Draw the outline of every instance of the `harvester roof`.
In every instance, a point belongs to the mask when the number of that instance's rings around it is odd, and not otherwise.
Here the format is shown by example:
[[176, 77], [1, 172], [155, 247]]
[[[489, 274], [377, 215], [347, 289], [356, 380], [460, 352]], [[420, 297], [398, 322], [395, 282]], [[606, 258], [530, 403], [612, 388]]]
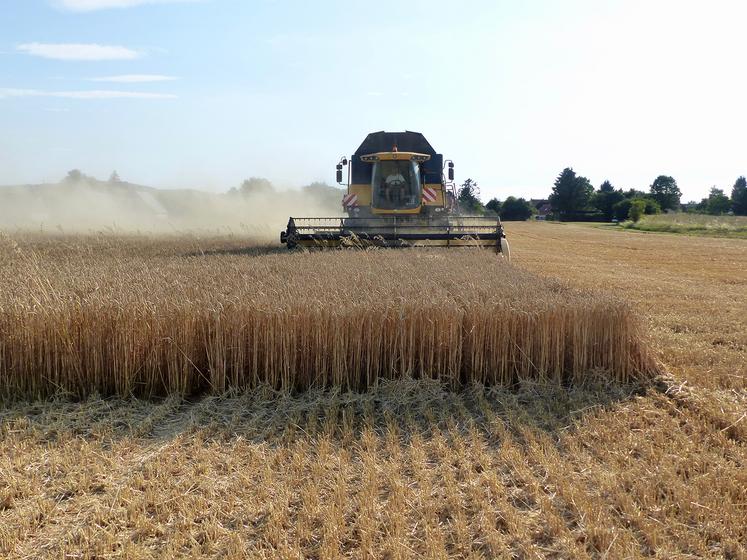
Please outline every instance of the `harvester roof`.
[[352, 184], [370, 184], [372, 169], [371, 161], [365, 161], [360, 158], [364, 156], [384, 152], [392, 152], [395, 147], [400, 152], [408, 152], [428, 155], [432, 157], [423, 163], [423, 174], [426, 183], [440, 183], [442, 175], [443, 156], [437, 153], [422, 133], [409, 131], [399, 132], [389, 132], [381, 131], [368, 134], [351, 159], [352, 169]]
[[391, 152], [395, 146], [399, 152], [414, 152], [432, 155], [436, 155], [436, 152], [426, 139], [422, 133], [409, 131], [401, 132], [389, 132], [381, 131], [368, 134], [367, 136], [354, 155], [358, 156], [380, 152]]

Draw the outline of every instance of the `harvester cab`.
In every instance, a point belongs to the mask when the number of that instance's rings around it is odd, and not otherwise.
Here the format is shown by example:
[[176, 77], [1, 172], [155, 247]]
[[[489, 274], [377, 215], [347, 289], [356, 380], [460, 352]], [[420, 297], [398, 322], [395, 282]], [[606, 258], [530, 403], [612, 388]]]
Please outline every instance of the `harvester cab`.
[[[422, 134], [415, 132], [382, 132], [370, 133], [351, 158], [342, 157], [336, 167], [337, 182], [347, 188], [342, 200], [343, 216], [330, 218], [290, 218], [286, 230], [281, 233], [281, 242], [290, 247], [385, 246], [389, 247], [412, 246], [430, 246], [457, 247], [469, 246], [490, 247], [509, 259], [509, 248], [500, 219], [495, 217], [465, 215], [460, 212], [454, 178], [454, 164], [435, 151]], [[347, 168], [347, 182], [343, 180]]]

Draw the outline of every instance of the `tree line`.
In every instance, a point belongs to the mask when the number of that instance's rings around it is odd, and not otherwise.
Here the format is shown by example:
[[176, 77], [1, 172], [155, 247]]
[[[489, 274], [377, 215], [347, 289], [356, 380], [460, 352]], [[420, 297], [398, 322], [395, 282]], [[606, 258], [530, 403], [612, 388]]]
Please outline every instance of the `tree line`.
[[459, 207], [462, 212], [480, 215], [498, 215], [503, 220], [527, 220], [537, 211], [526, 199], [509, 196], [503, 202], [494, 197], [485, 204], [481, 203], [479, 189], [476, 181], [469, 178], [458, 188], [458, 197]]
[[682, 211], [704, 213], [716, 215], [732, 213], [736, 215], [747, 215], [747, 180], [742, 175], [737, 179], [732, 189], [730, 198], [722, 189], [714, 187], [710, 190], [709, 196], [698, 202], [693, 201], [684, 204], [680, 201], [682, 194], [675, 179], [671, 176], [661, 175], [656, 178], [649, 187], [648, 192], [632, 189], [625, 191], [615, 187], [608, 181], [604, 181], [596, 191], [587, 178], [576, 174], [572, 168], [565, 168], [555, 181], [549, 200], [553, 211], [562, 220], [623, 220], [630, 219], [636, 222], [643, 214], [656, 214], [668, 211]]
[[[737, 179], [728, 196], [724, 190], [713, 186], [708, 196], [700, 201], [681, 202], [682, 194], [674, 178], [666, 175], [657, 176], [647, 191], [616, 188], [607, 179], [596, 189], [586, 177], [579, 175], [570, 167], [564, 169], [556, 179], [547, 202], [551, 211], [550, 217], [565, 221], [620, 221], [629, 220], [638, 221], [642, 216], [670, 211], [681, 211], [716, 215], [727, 214], [747, 216], [747, 180], [743, 175]], [[524, 198], [510, 196], [503, 201], [494, 198], [485, 204], [481, 201], [477, 182], [468, 178], [458, 189], [459, 208], [466, 213], [499, 215], [503, 220], [527, 220], [539, 210]]]
[[[670, 176], [659, 175], [650, 186], [648, 192], [635, 189], [624, 190], [613, 186], [607, 179], [595, 190], [590, 181], [569, 167], [564, 169], [556, 179], [547, 202], [554, 218], [566, 221], [593, 221], [630, 220], [637, 221], [644, 215], [672, 211], [696, 212], [715, 215], [728, 214], [747, 216], [747, 180], [743, 175], [737, 179], [728, 196], [723, 189], [713, 187], [707, 197], [698, 202], [681, 203], [682, 194], [674, 178]], [[538, 212], [538, 208], [525, 198], [510, 196], [503, 201], [493, 198], [483, 205], [477, 182], [468, 177], [458, 189], [457, 196], [461, 212], [482, 215], [496, 215], [505, 220], [527, 220]], [[228, 196], [267, 196], [275, 193], [275, 186], [265, 178], [251, 177], [228, 191]], [[339, 196], [339, 188], [315, 181], [301, 189], [304, 194], [312, 195], [333, 206]], [[98, 181], [76, 169], [69, 172], [62, 182], [69, 184]], [[111, 184], [124, 184], [115, 170], [107, 182]]]

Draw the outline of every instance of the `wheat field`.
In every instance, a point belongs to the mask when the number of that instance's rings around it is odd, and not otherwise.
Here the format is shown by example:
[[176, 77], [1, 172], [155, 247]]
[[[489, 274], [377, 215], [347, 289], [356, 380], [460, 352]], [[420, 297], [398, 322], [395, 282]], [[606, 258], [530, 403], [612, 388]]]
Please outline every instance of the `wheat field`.
[[[634, 310], [640, 340], [665, 371], [656, 377], [632, 375], [618, 379], [598, 367], [577, 380], [568, 374], [560, 381], [529, 376], [512, 385], [467, 383], [452, 389], [448, 379], [383, 379], [361, 392], [338, 386], [292, 392], [265, 384], [250, 390], [146, 400], [91, 394], [78, 400], [60, 393], [50, 400], [4, 400], [0, 412], [0, 558], [643, 558], [745, 558], [747, 554], [747, 306], [747, 244], [742, 240], [647, 235], [571, 225], [510, 224], [516, 278], [528, 278], [555, 302], [618, 305]], [[246, 250], [241, 239], [183, 239], [120, 243], [104, 236], [91, 248], [21, 238], [18, 249], [37, 255], [23, 266], [41, 266], [55, 291], [66, 294], [69, 307], [97, 296], [84, 291], [92, 280], [75, 281], [69, 272], [109, 263], [98, 270], [131, 271], [119, 280], [132, 293], [193, 295], [194, 286], [176, 282], [174, 255], [213, 263], [200, 269], [211, 280], [218, 259], [262, 260], [271, 263], [259, 277], [288, 272], [288, 255], [263, 246]], [[32, 291], [4, 267], [2, 305], [31, 305], [24, 295]], [[460, 293], [494, 298], [492, 280], [476, 279], [464, 267], [452, 273], [467, 284]], [[499, 266], [480, 255], [463, 257], [483, 274]], [[440, 271], [430, 260], [442, 257], [425, 252], [417, 265]], [[308, 263], [332, 257], [310, 253], [295, 261]], [[338, 272], [346, 286], [360, 281], [348, 271]], [[423, 273], [408, 269], [400, 278], [423, 279]], [[307, 285], [314, 270], [296, 271]], [[133, 278], [151, 278], [146, 287], [133, 284]], [[439, 291], [440, 301], [460, 301]], [[356, 254], [361, 263], [379, 256]]]
[[511, 385], [523, 380], [564, 383], [581, 380], [591, 372], [603, 371], [619, 381], [651, 377], [658, 373], [631, 306], [611, 296], [577, 290], [558, 281], [550, 281], [509, 265], [489, 250], [334, 251], [276, 255], [272, 249], [248, 248], [249, 254], [205, 254], [247, 241], [208, 239], [202, 242], [174, 237], [63, 236], [6, 238], [0, 273], [0, 391], [8, 395], [43, 396], [62, 391], [74, 395], [186, 395], [262, 386], [293, 390], [321, 387], [364, 389], [385, 378], [434, 378], [452, 387], [471, 382]]

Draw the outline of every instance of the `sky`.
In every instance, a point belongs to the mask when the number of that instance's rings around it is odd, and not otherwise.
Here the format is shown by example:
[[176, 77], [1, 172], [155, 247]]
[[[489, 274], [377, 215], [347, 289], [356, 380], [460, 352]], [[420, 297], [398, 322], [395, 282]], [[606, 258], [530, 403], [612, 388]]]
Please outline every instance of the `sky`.
[[747, 1], [628, 0], [358, 1], [254, 0], [0, 0], [0, 185], [57, 181], [72, 167], [104, 179], [115, 169], [123, 180], [165, 188], [188, 187], [222, 192], [251, 176], [267, 177], [280, 186], [295, 187], [315, 181], [334, 182], [335, 165], [341, 156], [352, 154], [369, 131], [415, 130], [424, 133], [436, 150], [455, 162], [458, 183], [469, 177], [479, 182], [482, 198], [547, 197], [560, 170], [570, 166], [597, 186], [608, 179], [617, 187], [646, 190], [658, 174], [673, 175], [683, 192], [683, 200], [700, 200], [714, 185], [729, 191], [737, 177], [747, 173], [747, 40], [744, 35]]

